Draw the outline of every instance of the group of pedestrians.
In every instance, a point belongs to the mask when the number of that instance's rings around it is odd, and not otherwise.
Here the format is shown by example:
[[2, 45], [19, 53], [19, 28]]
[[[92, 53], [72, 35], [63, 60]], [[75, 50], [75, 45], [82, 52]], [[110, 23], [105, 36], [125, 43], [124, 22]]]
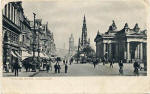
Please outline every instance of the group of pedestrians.
[[[140, 66], [140, 62], [136, 61], [133, 63], [133, 69], [134, 69], [133, 73], [138, 76], [139, 74], [139, 70], [143, 69], [145, 69]], [[123, 69], [124, 65], [124, 61], [123, 63], [124, 60], [119, 60], [118, 64], [119, 68], [119, 74], [122, 75], [124, 74], [124, 67]], [[115, 61], [113, 58], [112, 60], [108, 60], [109, 65], [110, 63], [110, 68], [113, 68], [113, 63], [114, 65]], [[99, 61], [100, 60], [96, 58], [96, 60], [94, 57], [93, 62], [94, 68], [95, 68]], [[102, 60], [104, 66], [106, 64], [103, 62], [107, 62], [103, 60]]]
[[[140, 75], [139, 74], [139, 68], [141, 70], [140, 62], [136, 61], [133, 63], [133, 65], [134, 71], [133, 71], [136, 76]], [[123, 74], [123, 63], [122, 59], [119, 63], [119, 72], [122, 76]]]
[[[59, 63], [58, 62], [54, 65], [55, 73], [60, 73], [61, 69], [61, 67]], [[67, 73], [68, 69], [68, 67], [67, 63], [63, 64], [65, 65], [64, 69], [65, 67], [65, 73]]]

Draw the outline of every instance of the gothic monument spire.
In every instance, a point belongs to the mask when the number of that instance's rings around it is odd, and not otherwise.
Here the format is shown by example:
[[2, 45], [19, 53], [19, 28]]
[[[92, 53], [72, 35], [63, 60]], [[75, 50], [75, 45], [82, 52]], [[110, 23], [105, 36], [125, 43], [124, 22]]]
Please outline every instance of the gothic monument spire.
[[86, 21], [85, 14], [84, 16], [83, 23], [82, 30], [81, 43], [82, 46], [87, 44], [87, 32]]

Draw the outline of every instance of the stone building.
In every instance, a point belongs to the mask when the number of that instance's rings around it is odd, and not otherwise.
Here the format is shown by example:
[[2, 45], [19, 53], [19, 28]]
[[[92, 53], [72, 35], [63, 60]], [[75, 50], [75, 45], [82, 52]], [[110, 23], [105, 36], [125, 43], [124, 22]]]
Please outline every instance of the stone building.
[[35, 41], [36, 46], [34, 50], [37, 52], [39, 53], [37, 53], [39, 56], [41, 51], [41, 56], [48, 57], [47, 55], [49, 55], [49, 56], [56, 51], [53, 35], [53, 34], [48, 28], [48, 24], [42, 24], [42, 19], [35, 19], [35, 29], [36, 33], [34, 33], [34, 23], [33, 21], [29, 21], [25, 15], [22, 6], [22, 2], [20, 1], [16, 1], [18, 2], [10, 2], [5, 5], [2, 11], [2, 34], [3, 40], [2, 44], [3, 50], [3, 64], [7, 70], [8, 71], [10, 71], [10, 69], [13, 69], [13, 65], [16, 60], [18, 60], [20, 61], [25, 59], [26, 58], [33, 56], [33, 40], [35, 35], [36, 43]]
[[20, 41], [20, 37], [22, 32], [21, 30], [21, 26], [24, 15], [22, 6], [22, 2], [18, 1], [19, 2], [10, 2], [5, 5], [2, 11], [2, 26], [3, 42], [3, 65], [7, 67], [8, 71], [10, 70], [8, 69], [12, 69], [13, 63], [17, 61], [15, 60], [20, 60], [21, 58], [21, 54]]
[[96, 37], [94, 41], [96, 42], [96, 56], [99, 58], [107, 60], [107, 61], [110, 60], [114, 59], [116, 61], [123, 60], [125, 62], [134, 62], [136, 60], [140, 60], [142, 62], [146, 62], [147, 58], [147, 31], [145, 30], [140, 30], [140, 29], [138, 25], [139, 24], [135, 24], [134, 28], [129, 28], [128, 23], [125, 24], [123, 28], [124, 29], [118, 30], [117, 31], [117, 27], [114, 21], [113, 21], [112, 25], [111, 25], [106, 33], [102, 34], [99, 33], [99, 30]]
[[[38, 56], [47, 58], [51, 57], [51, 55], [55, 54], [56, 49], [54, 41], [53, 34], [49, 29], [48, 27], [48, 23], [46, 24], [42, 24], [42, 19], [35, 19], [35, 25], [36, 37], [35, 41], [36, 39], [36, 43], [35, 46], [36, 44], [35, 50], [36, 56]], [[33, 32], [34, 29], [34, 25], [32, 20], [31, 22], [31, 28]]]
[[28, 57], [32, 56], [32, 47], [33, 37], [30, 25], [30, 21], [25, 17], [23, 17], [23, 19], [21, 23], [21, 29], [22, 33], [20, 37], [21, 40], [20, 45], [22, 52], [21, 57], [22, 55], [22, 60], [23, 60]]
[[69, 39], [69, 55], [72, 55], [74, 51], [74, 38], [72, 33]]

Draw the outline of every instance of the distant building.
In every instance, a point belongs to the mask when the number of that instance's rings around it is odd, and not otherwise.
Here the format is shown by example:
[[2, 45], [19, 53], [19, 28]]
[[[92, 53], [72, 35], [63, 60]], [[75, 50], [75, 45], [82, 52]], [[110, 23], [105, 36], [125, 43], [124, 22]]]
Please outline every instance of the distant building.
[[96, 56], [99, 58], [107, 60], [111, 60], [114, 59], [115, 61], [124, 60], [124, 62], [132, 62], [136, 60], [139, 60], [143, 62], [146, 62], [147, 58], [147, 35], [146, 30], [140, 30], [140, 29], [138, 25], [139, 24], [135, 24], [134, 28], [132, 29], [130, 29], [127, 23], [125, 25], [123, 29], [119, 30], [117, 30], [117, 27], [114, 21], [113, 21], [112, 25], [109, 27], [108, 31], [104, 34], [100, 34], [99, 30], [95, 39], [96, 45]]
[[71, 35], [69, 39], [69, 54], [72, 55], [74, 51], [74, 38], [72, 34]]
[[75, 56], [75, 54], [77, 51], [77, 46], [74, 45], [74, 38], [72, 33], [69, 39], [69, 52], [68, 57], [72, 57], [74, 54]]

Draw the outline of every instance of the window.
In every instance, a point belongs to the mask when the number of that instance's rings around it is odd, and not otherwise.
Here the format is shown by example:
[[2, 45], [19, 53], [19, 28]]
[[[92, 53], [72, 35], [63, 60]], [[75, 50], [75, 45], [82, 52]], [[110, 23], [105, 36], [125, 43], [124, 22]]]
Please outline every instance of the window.
[[13, 22], [13, 6], [11, 6], [11, 19]]
[[16, 22], [15, 19], [16, 21], [15, 16], [16, 16], [15, 13], [16, 10], [14, 6], [14, 12], [13, 10], [14, 16], [14, 23], [16, 23]]
[[7, 16], [7, 5], [5, 5], [5, 16]]
[[8, 19], [10, 19], [10, 2], [8, 5]]

